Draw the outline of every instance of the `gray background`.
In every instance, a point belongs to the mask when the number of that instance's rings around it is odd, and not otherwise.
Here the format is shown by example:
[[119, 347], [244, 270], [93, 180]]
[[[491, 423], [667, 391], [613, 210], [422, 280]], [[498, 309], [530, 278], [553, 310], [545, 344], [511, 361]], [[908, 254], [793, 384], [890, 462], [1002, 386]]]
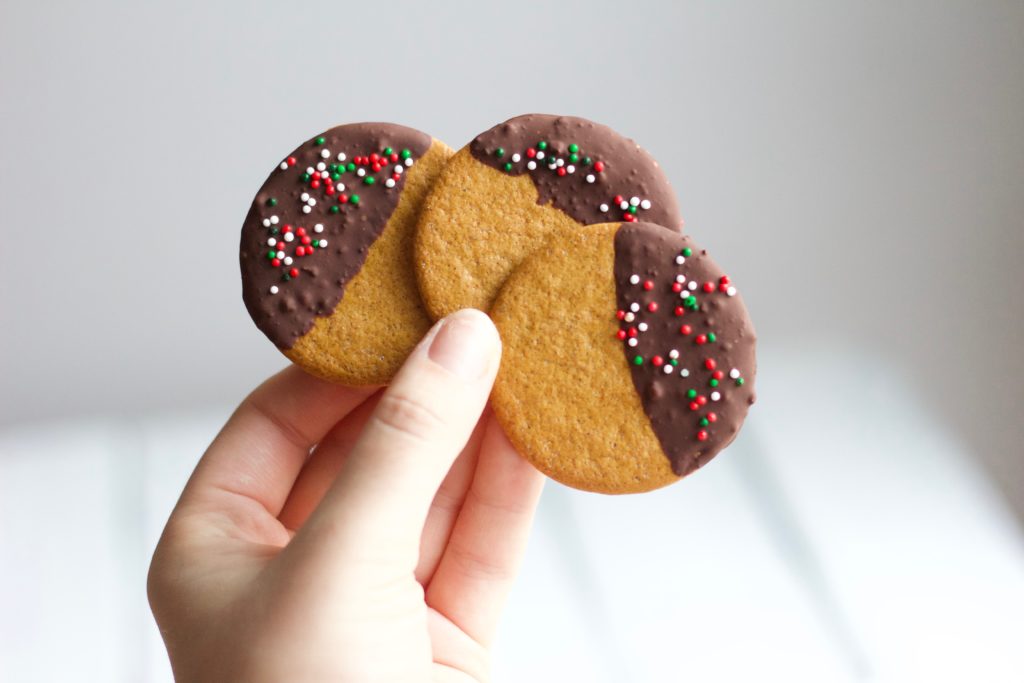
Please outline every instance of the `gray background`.
[[[0, 13], [0, 180], [5, 206], [0, 279], [0, 422], [19, 423], [58, 416], [178, 411], [233, 401], [284, 361], [250, 322], [241, 303], [236, 261], [237, 233], [252, 195], [275, 163], [300, 140], [338, 122], [390, 120], [421, 128], [457, 147], [491, 124], [529, 110], [594, 117], [633, 137], [659, 158], [678, 190], [689, 230], [726, 266], [745, 294], [763, 341], [760, 363], [769, 372], [775, 353], [802, 349], [857, 354], [865, 364], [899, 368], [899, 380], [948, 423], [1024, 513], [1024, 461], [1020, 456], [1024, 329], [1020, 261], [1024, 245], [1024, 4], [1017, 2], [799, 2], [321, 3], [296, 3], [4, 3]], [[823, 372], [802, 388], [807, 401], [826, 402], [847, 394], [846, 381]], [[888, 424], [851, 411], [849, 419], [884, 443]], [[861, 398], [866, 406], [882, 398], [867, 391]], [[801, 420], [801, 406], [793, 404], [789, 420]]]

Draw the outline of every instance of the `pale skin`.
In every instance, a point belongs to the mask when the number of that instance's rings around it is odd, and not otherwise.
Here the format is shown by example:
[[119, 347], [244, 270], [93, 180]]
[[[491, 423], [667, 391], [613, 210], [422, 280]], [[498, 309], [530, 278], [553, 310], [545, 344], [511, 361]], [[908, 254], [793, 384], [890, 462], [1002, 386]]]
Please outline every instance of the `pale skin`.
[[338, 681], [467, 682], [488, 680], [489, 652], [499, 615], [523, 555], [543, 477], [517, 454], [485, 407], [500, 360], [500, 340], [488, 317], [477, 311], [459, 311], [432, 328], [387, 390], [344, 388], [313, 378], [293, 366], [272, 377], [245, 399], [203, 456], [170, 518], [153, 558], [149, 579], [149, 597], [178, 682], [225, 681]]

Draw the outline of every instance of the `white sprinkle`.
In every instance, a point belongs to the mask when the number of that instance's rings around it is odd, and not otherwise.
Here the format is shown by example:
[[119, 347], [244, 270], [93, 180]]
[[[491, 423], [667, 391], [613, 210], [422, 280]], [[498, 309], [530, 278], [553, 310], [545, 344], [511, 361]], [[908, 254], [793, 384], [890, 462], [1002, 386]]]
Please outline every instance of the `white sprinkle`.
[[609, 205], [602, 203], [599, 208], [602, 213], [605, 213], [609, 211]]
[[636, 285], [640, 282], [640, 278], [638, 274], [633, 274], [630, 278], [630, 284]]
[[678, 359], [679, 355], [679, 351], [675, 349], [671, 349], [669, 353], [669, 357], [672, 359]]
[[284, 233], [284, 237], [283, 237], [286, 242], [292, 242], [294, 239], [294, 233], [290, 232], [286, 232], [288, 233]]
[[358, 168], [356, 172], [357, 176], [361, 177], [365, 176], [366, 172], [364, 168]]
[[316, 167], [317, 171], [318, 171], [322, 172], [326, 170], [326, 164], [323, 162], [319, 162]]
[[638, 324], [638, 330], [641, 332], [646, 332], [648, 328], [648, 327], [647, 323], [643, 322], [642, 322]]
[[559, 158], [555, 160], [555, 164], [557, 167], [561, 167], [565, 165], [565, 163], [564, 159], [560, 158]]
[[322, 177], [321, 178], [325, 179], [329, 178], [330, 175], [329, 172], [325, 171], [321, 171], [320, 176]]
[[269, 219], [264, 219], [263, 222], [262, 221], [264, 227], [270, 227], [271, 225], [271, 223]]
[[286, 265], [290, 265], [294, 262], [293, 261], [292, 257], [286, 257], [284, 260], [284, 264]]
[[321, 157], [325, 159], [330, 157], [330, 151], [327, 149], [323, 149], [320, 153]]
[[731, 369], [729, 374], [730, 378], [735, 379], [740, 377], [740, 371], [736, 368], [732, 368], [734, 369]]
[[695, 281], [690, 281], [687, 286], [690, 290], [696, 290], [698, 286], [697, 282]]
[[567, 173], [572, 174], [573, 174], [575, 170], [574, 166], [570, 164], [566, 167]]
[[393, 188], [395, 185], [395, 180], [392, 178], [388, 178], [385, 182], [385, 186], [389, 188]]
[[628, 210], [629, 206], [630, 206], [628, 202], [624, 200], [620, 203], [620, 207], [623, 211]]
[[635, 302], [630, 305], [630, 310], [635, 313], [640, 311], [640, 305]]
[[521, 159], [521, 155], [517, 153], [516, 153], [512, 155], [511, 159], [513, 163], [518, 163]]
[[592, 174], [588, 174], [586, 177], [586, 181], [589, 183], [593, 183], [596, 181], [596, 177]]
[[277, 244], [277, 240], [272, 237], [268, 239], [267, 244], [272, 247], [276, 245]]
[[270, 294], [274, 295], [278, 293], [280, 291], [279, 290], [278, 286], [274, 285], [272, 286], [271, 286], [269, 290]]
[[663, 370], [665, 374], [670, 374], [674, 371], [674, 367], [670, 364], [666, 364], [663, 366]]
[[733, 286], [729, 286], [726, 291], [727, 296], [731, 297], [736, 295], [737, 291], [735, 287]]
[[675, 263], [679, 265], [683, 265], [685, 262], [685, 257], [681, 255], [677, 255], [675, 259]]
[[640, 198], [636, 196], [632, 196], [628, 203], [632, 206], [639, 206], [640, 202]]
[[285, 256], [285, 252], [283, 251], [278, 251], [275, 255], [275, 257], [279, 259], [283, 259]]
[[539, 160], [543, 160], [545, 157], [545, 153], [542, 151], [538, 151], [536, 154], [536, 159]]
[[341, 193], [345, 191], [346, 187], [344, 184], [339, 182], [335, 186], [336, 192]]
[[686, 279], [685, 280], [685, 276], [680, 274], [676, 276], [675, 281], [681, 284], [685, 283]]
[[683, 367], [680, 371], [680, 375], [684, 378], [689, 376], [689, 370]]
[[307, 174], [312, 175], [314, 174], [315, 170], [312, 166], [308, 167], [307, 166], [306, 172]]
[[316, 200], [312, 197], [308, 199], [307, 204], [311, 207], [316, 205]]
[[336, 157], [338, 161], [345, 161], [347, 157], [345, 153], [343, 152], [339, 152]]
[[640, 202], [640, 207], [645, 210], [649, 210], [651, 208], [652, 204], [649, 199], [645, 199]]
[[276, 224], [280, 221], [277, 215], [271, 215], [270, 220], [271, 224]]
[[318, 233], [322, 233], [324, 229], [324, 228], [323, 224], [318, 223], [314, 225], [314, 232]]
[[319, 242], [319, 247], [322, 248], [326, 247], [328, 243], [329, 242], [325, 239], [320, 239]]
[[716, 401], [720, 400], [721, 396], [721, 394], [717, 391], [711, 393], [710, 397], [712, 401]]
[[401, 165], [396, 165], [393, 169], [395, 173], [400, 174], [404, 172], [404, 167]]
[[627, 343], [630, 347], [634, 347], [638, 345], [638, 341], [635, 337], [633, 338], [629, 338], [627, 342]]
[[288, 168], [288, 163], [284, 160], [278, 167], [282, 170], [287, 170]]
[[627, 312], [624, 317], [624, 319], [627, 323], [632, 322], [635, 320], [635, 315], [631, 312]]
[[308, 205], [304, 205], [302, 208], [302, 212], [308, 215], [311, 211], [311, 207]]
[[414, 160], [410, 157], [405, 159], [404, 163], [406, 167], [410, 167], [414, 164]]
[[310, 198], [310, 194], [303, 192], [300, 197], [301, 201], [306, 202]]
[[531, 160], [531, 161], [527, 162], [527, 166], [528, 170], [532, 170], [531, 171], [536, 169], [537, 165], [535, 161]]

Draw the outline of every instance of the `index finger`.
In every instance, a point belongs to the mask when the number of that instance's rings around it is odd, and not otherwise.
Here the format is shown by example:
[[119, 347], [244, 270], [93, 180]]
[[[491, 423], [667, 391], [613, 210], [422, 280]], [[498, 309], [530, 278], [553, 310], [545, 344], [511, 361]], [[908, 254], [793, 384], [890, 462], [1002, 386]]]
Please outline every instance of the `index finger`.
[[240, 497], [258, 502], [273, 518], [278, 516], [299, 473], [311, 450], [334, 425], [375, 392], [376, 387], [343, 387], [312, 376], [292, 365], [268, 379], [244, 399], [206, 451], [186, 486], [178, 505], [180, 509], [214, 500], [222, 505], [224, 497]]

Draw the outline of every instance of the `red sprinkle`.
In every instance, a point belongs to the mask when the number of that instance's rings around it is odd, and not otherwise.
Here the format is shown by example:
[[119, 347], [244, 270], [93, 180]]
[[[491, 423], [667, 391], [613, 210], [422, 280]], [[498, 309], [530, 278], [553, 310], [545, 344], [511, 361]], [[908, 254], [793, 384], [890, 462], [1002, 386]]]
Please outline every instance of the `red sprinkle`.
[[703, 290], [706, 292], [711, 293], [709, 292], [714, 292], [716, 288], [714, 283], [712, 282], [706, 282], [703, 286]]
[[705, 361], [705, 367], [710, 370], [714, 370], [716, 366], [716, 362], [711, 358], [707, 358]]
[[311, 238], [307, 235], [303, 235], [300, 240], [303, 245], [309, 245], [311, 242]]
[[621, 204], [624, 200], [624, 198], [620, 195], [616, 195], [613, 200], [616, 205], [621, 205]]
[[702, 335], [698, 335], [695, 339], [695, 342], [700, 345], [706, 344], [707, 340], [707, 336], [703, 334], [700, 334]]
[[673, 283], [672, 288], [673, 293], [679, 293], [682, 291], [683, 287], [682, 283], [678, 282], [674, 282], [676, 283]]
[[676, 317], [684, 315], [685, 311], [685, 309], [681, 306], [676, 306], [674, 310], [674, 313]]
[[305, 248], [302, 246], [297, 246], [295, 252], [296, 256], [300, 257], [305, 255]]
[[396, 172], [391, 175], [393, 180], [397, 183], [400, 179], [402, 175]]
[[371, 153], [369, 157], [369, 161], [372, 163], [377, 163], [380, 159], [379, 155], [375, 153]]
[[598, 161], [594, 163], [594, 168], [595, 172], [599, 173], [604, 171], [605, 167], [604, 163], [602, 161]]
[[277, 258], [273, 258], [271, 261], [271, 265], [274, 267], [279, 267], [281, 264], [281, 260]]
[[315, 189], [320, 187], [320, 181], [315, 179], [311, 181], [310, 186], [310, 187]]
[[680, 332], [684, 335], [688, 335], [692, 333], [692, 327], [689, 325], [684, 324], [680, 328]]
[[292, 231], [292, 227], [290, 224], [286, 224], [282, 227], [282, 231], [285, 233], [291, 232]]
[[731, 283], [730, 279], [727, 275], [724, 275], [720, 278], [719, 283], [727, 285]]
[[647, 307], [650, 312], [657, 312], [658, 308], [658, 303], [653, 301], [649, 303]]
[[297, 161], [295, 157], [288, 157], [287, 162], [289, 166], [293, 166], [295, 165]]
[[340, 194], [338, 198], [339, 203], [346, 203], [350, 200], [349, 199], [348, 195], [344, 194]]
[[616, 312], [616, 316], [618, 320], [623, 320], [625, 317], [625, 311], [623, 310], [619, 310]]
[[564, 177], [567, 173], [566, 169], [563, 167], [559, 167], [557, 171], [557, 173], [560, 177]]
[[706, 417], [707, 417], [708, 421], [713, 423], [713, 422], [717, 421], [717, 417], [716, 413], [712, 412], [709, 412]]
[[716, 370], [712, 375], [713, 379], [719, 380], [723, 379], [724, 375], [724, 373], [720, 370]]
[[653, 289], [654, 285], [653, 281], [649, 280], [644, 280], [643, 285], [644, 290], [649, 291]]
[[299, 271], [298, 269], [293, 267], [289, 272], [289, 275], [293, 278], [295, 278], [299, 276]]
[[531, 147], [526, 150], [526, 156], [531, 159], [533, 159], [536, 155], [536, 151], [535, 149]]
[[703, 441], [707, 440], [708, 436], [708, 432], [704, 430], [700, 430], [697, 435], [697, 439], [701, 441]]
[[397, 162], [399, 159], [399, 154], [395, 152], [393, 152], [389, 157], [390, 161], [393, 162]]
[[629, 327], [628, 333], [629, 337], [633, 337], [634, 338], [638, 336], [638, 332], [637, 328], [633, 327]]
[[664, 363], [664, 359], [659, 355], [655, 355], [651, 360], [652, 364], [656, 367], [661, 367]]
[[692, 401], [689, 406], [691, 410], [692, 411], [696, 411], [700, 409], [700, 404], [695, 401]]
[[619, 340], [625, 340], [627, 336], [627, 335], [626, 331], [621, 329], [617, 331], [616, 335]]
[[696, 398], [695, 402], [701, 406], [702, 406], [706, 404], [708, 399], [704, 396], [700, 395]]

